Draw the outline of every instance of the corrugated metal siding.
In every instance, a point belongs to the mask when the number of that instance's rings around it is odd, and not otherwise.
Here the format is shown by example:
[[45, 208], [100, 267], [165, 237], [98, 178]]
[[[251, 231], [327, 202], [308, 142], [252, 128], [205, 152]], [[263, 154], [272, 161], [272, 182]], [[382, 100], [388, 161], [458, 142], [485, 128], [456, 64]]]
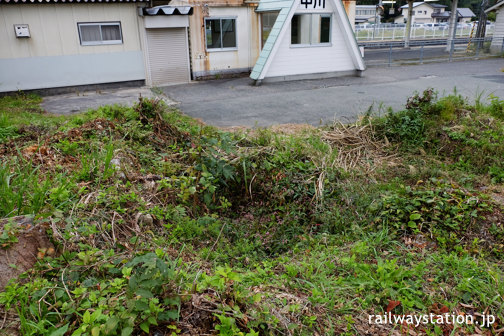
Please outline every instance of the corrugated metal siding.
[[170, 28], [168, 29], [147, 29], [147, 35], [148, 53], [149, 75], [152, 86], [153, 85], [175, 84], [186, 83], [190, 81], [189, 71], [187, 39], [186, 28]]
[[[0, 58], [20, 58], [58, 56], [70, 56], [82, 54], [96, 54], [141, 51], [137, 8], [135, 3], [95, 3], [91, 5], [72, 3], [58, 4], [0, 5]], [[106, 22], [109, 21], [120, 21], [124, 43], [112, 45], [93, 45], [82, 46], [80, 43], [77, 22]], [[32, 38], [19, 39], [15, 37], [13, 25], [19, 23], [28, 24]]]

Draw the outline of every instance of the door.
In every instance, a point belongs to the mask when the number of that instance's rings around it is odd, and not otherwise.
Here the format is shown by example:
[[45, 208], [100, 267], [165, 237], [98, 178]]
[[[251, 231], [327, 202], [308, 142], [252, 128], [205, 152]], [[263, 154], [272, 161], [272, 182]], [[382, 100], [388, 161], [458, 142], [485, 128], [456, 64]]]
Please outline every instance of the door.
[[154, 86], [186, 83], [190, 81], [189, 58], [187, 35], [186, 28], [158, 28], [154, 29], [147, 29], [148, 61], [150, 84]]

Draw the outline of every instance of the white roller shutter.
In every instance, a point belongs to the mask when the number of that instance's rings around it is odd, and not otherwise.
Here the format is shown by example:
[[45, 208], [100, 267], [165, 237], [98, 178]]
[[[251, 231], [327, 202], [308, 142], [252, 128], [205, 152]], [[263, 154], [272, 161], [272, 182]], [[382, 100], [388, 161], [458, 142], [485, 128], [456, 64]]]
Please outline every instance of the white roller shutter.
[[159, 85], [187, 83], [190, 79], [189, 70], [189, 63], [188, 46], [186, 28], [170, 28], [166, 29], [147, 29], [148, 58], [150, 79], [152, 85]]

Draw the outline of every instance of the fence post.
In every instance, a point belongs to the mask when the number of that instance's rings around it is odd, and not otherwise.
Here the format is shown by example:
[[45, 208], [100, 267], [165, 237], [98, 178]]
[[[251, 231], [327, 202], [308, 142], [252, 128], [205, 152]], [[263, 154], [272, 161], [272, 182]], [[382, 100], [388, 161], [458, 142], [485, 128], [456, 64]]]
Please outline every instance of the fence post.
[[423, 64], [423, 62], [424, 48], [425, 42], [423, 41], [421, 46], [420, 55], [420, 64]]
[[453, 54], [454, 50], [454, 46], [455, 42], [453, 39], [451, 42], [450, 53], [449, 58], [449, 62], [452, 62]]
[[478, 59], [480, 48], [480, 46], [482, 46], [484, 39], [480, 38], [479, 38], [477, 43], [476, 44], [476, 49], [475, 58]]
[[392, 62], [392, 43], [390, 43], [389, 50], [389, 62], [388, 66], [390, 67]]

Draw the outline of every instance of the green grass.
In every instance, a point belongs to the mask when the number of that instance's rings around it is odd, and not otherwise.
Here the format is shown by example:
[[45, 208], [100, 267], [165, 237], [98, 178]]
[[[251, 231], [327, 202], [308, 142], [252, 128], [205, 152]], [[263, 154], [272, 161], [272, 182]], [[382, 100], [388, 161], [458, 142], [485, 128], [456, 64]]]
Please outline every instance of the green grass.
[[40, 108], [41, 98], [35, 95], [21, 93], [15, 96], [11, 96], [3, 97], [0, 101], [0, 143], [5, 141], [10, 138], [22, 135], [26, 131], [22, 128], [28, 126], [42, 130], [49, 128], [62, 123], [67, 118], [47, 114]]
[[[21, 321], [13, 326], [24, 335], [135, 335], [158, 332], [231, 335], [354, 335], [366, 332], [388, 334], [401, 326], [369, 326], [368, 314], [384, 314], [392, 301], [394, 314], [428, 314], [442, 311], [492, 314], [498, 318], [493, 330], [500, 328], [504, 319], [504, 273], [502, 269], [504, 229], [503, 206], [495, 196], [503, 189], [504, 124], [500, 98], [480, 99], [474, 107], [456, 93], [439, 99], [431, 89], [411, 97], [402, 110], [375, 117], [370, 113], [354, 126], [328, 126], [290, 135], [263, 129], [233, 134], [205, 126], [156, 100], [143, 100], [132, 107], [108, 106], [66, 118], [40, 113], [38, 97], [22, 95], [0, 99], [3, 116], [0, 121], [4, 135], [0, 163], [0, 212], [4, 218], [22, 214], [33, 216], [35, 225], [52, 226], [48, 232], [56, 247], [56, 253], [43, 255], [35, 267], [0, 293], [0, 304], [17, 312]], [[0, 242], [5, 249], [13, 246], [22, 230], [10, 223], [0, 231]], [[444, 335], [456, 332], [451, 325], [422, 325], [414, 329], [417, 334]], [[458, 330], [468, 335], [479, 332], [474, 325], [462, 325]]]

